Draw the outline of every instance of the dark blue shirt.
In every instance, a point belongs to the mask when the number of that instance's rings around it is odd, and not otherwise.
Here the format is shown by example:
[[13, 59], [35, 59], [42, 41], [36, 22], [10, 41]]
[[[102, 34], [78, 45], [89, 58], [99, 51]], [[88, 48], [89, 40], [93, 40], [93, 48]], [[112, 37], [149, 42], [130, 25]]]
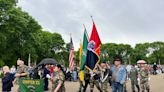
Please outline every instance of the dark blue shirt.
[[13, 86], [12, 82], [14, 79], [14, 78], [13, 74], [9, 73], [6, 73], [2, 79], [2, 90], [3, 92], [6, 91], [11, 91], [11, 87]]

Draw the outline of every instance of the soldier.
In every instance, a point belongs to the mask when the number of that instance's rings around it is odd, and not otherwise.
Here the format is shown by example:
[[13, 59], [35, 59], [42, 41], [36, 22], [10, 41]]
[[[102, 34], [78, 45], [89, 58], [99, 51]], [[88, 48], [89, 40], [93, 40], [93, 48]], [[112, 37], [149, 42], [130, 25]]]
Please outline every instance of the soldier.
[[100, 66], [102, 67], [100, 67], [101, 71], [101, 78], [100, 76], [101, 84], [101, 88], [103, 92], [108, 92], [107, 89], [108, 82], [109, 78], [108, 80], [109, 74], [109, 69], [107, 69], [107, 67], [106, 62], [102, 62]]
[[64, 71], [62, 69], [61, 65], [57, 65], [54, 70], [55, 70], [56, 74], [57, 72], [56, 76], [55, 76], [51, 79], [52, 83], [52, 91], [50, 92], [65, 92], [65, 85], [64, 87], [65, 76]]
[[[23, 78], [28, 78], [29, 76], [28, 68], [25, 64], [24, 66], [24, 61], [20, 60], [17, 60], [17, 66], [18, 64], [17, 70], [15, 75], [16, 79], [15, 78], [14, 83], [18, 84], [16, 83], [18, 83], [18, 79]], [[18, 91], [19, 92], [20, 92], [19, 88]]]
[[24, 66], [24, 61], [20, 60], [17, 60], [17, 66], [18, 64], [17, 70], [15, 76], [17, 78], [28, 78], [29, 76], [28, 68], [25, 64]]
[[83, 81], [79, 80], [79, 84], [80, 84], [78, 92], [82, 92], [84, 86], [83, 85]]
[[90, 72], [91, 76], [90, 81], [90, 92], [93, 92], [94, 86], [95, 84], [97, 88], [100, 92], [103, 92], [100, 87], [99, 81], [100, 83], [100, 78], [99, 73], [100, 75], [100, 69], [98, 67], [98, 63], [95, 67], [95, 70], [92, 72]]
[[87, 87], [90, 83], [90, 79], [91, 77], [89, 72], [90, 71], [86, 69], [84, 74], [84, 78], [85, 84], [84, 85], [83, 92], [86, 92]]
[[132, 68], [131, 68], [129, 76], [131, 80], [131, 87], [133, 92], [135, 92], [135, 85], [137, 87], [138, 91], [139, 92], [140, 92], [140, 89], [138, 83], [138, 79], [137, 81], [138, 77], [138, 72], [136, 68], [135, 69], [135, 65], [132, 65]]
[[149, 80], [149, 74], [148, 70], [145, 65], [146, 63], [144, 60], [141, 64], [140, 62], [140, 68], [141, 66], [140, 71], [140, 83], [142, 92], [144, 92], [146, 89], [147, 91], [148, 92], [150, 91], [150, 87], [148, 82]]

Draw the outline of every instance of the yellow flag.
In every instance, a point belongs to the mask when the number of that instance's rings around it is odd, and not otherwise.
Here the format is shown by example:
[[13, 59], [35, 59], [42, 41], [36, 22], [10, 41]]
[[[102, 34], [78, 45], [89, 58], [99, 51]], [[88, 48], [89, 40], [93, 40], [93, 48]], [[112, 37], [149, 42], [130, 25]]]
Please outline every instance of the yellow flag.
[[79, 77], [80, 81], [84, 81], [84, 71], [82, 69], [79, 74]]
[[80, 66], [82, 55], [82, 45], [80, 41], [80, 45], [79, 54], [79, 66]]

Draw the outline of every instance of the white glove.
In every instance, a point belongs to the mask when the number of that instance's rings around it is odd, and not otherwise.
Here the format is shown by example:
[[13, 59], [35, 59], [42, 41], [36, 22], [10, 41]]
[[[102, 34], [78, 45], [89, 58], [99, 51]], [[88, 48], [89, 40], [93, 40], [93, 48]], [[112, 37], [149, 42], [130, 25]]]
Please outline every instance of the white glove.
[[91, 76], [93, 73], [94, 72], [90, 72]]
[[148, 79], [150, 82], [150, 77]]
[[140, 81], [140, 78], [137, 78], [138, 81]]
[[92, 72], [90, 72], [91, 76], [93, 77], [95, 74]]
[[47, 73], [46, 78], [50, 79], [52, 77], [48, 74]]

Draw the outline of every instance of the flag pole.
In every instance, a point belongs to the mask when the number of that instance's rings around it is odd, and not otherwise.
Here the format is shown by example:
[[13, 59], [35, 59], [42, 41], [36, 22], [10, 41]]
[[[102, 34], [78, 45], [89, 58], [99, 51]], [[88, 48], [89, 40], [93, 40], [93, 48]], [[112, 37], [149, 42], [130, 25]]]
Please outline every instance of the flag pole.
[[78, 64], [80, 68], [81, 58], [81, 50], [82, 48], [81, 47], [82, 43], [81, 45], [81, 40], [80, 38], [80, 42], [79, 55], [79, 64]]
[[85, 30], [83, 31], [86, 33], [87, 37], [88, 40], [89, 38], [86, 28], [84, 23], [83, 25]]
[[86, 29], [85, 25], [83, 24], [84, 29]]
[[92, 20], [93, 24], [94, 22], [93, 16], [90, 16]]
[[31, 55], [29, 53], [28, 61], [28, 65], [30, 68], [31, 64]]

